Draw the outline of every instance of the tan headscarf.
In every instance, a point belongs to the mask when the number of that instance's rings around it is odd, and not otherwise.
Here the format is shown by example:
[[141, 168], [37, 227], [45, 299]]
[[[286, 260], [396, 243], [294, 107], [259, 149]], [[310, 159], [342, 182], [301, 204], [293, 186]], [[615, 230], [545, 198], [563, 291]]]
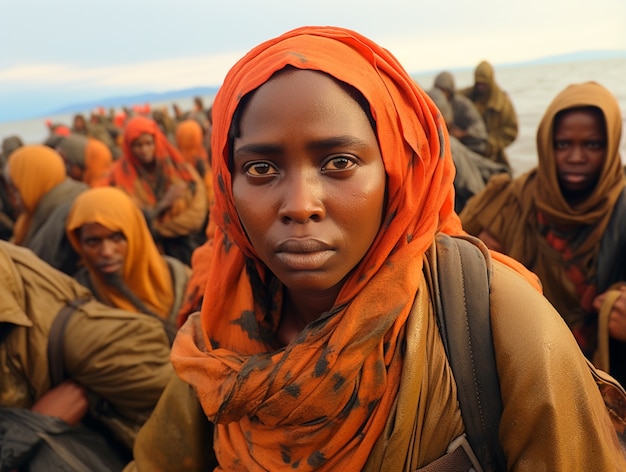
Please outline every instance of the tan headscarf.
[[[579, 267], [587, 268], [587, 272], [583, 274], [588, 282], [594, 282], [596, 273], [599, 245], [613, 211], [614, 206], [624, 187], [625, 181], [619, 150], [622, 128], [622, 120], [617, 100], [606, 88], [594, 81], [569, 86], [555, 97], [542, 118], [537, 133], [538, 167], [511, 182], [507, 176], [499, 176], [492, 179], [483, 193], [471, 200], [461, 214], [464, 227], [470, 234], [477, 234], [484, 228], [501, 243], [503, 252], [520, 261], [537, 274], [543, 283], [545, 294], [570, 325], [581, 319], [580, 306], [581, 300], [565, 270], [561, 255], [549, 246], [538, 227], [538, 211], [544, 215], [550, 227], [586, 228], [589, 232], [584, 240], [577, 245], [569, 248], [571, 255], [570, 260]], [[596, 187], [588, 199], [574, 208], [567, 203], [560, 190], [553, 148], [553, 125], [555, 116], [563, 110], [591, 105], [600, 109], [605, 119], [607, 131], [607, 156]]]
[[[111, 231], [123, 233], [127, 240], [128, 248], [122, 275], [124, 281], [130, 290], [154, 313], [166, 319], [170, 313], [174, 299], [172, 278], [167, 263], [156, 247], [141, 211], [122, 190], [112, 187], [97, 187], [85, 191], [76, 199], [68, 216], [66, 227], [68, 237], [75, 250], [82, 256], [82, 250], [77, 231], [83, 225], [89, 223], [99, 223]], [[95, 269], [89, 265], [89, 261], [84, 260], [92, 281], [99, 296], [106, 300], [113, 306], [135, 312], [140, 311], [128, 299], [106, 283]]]

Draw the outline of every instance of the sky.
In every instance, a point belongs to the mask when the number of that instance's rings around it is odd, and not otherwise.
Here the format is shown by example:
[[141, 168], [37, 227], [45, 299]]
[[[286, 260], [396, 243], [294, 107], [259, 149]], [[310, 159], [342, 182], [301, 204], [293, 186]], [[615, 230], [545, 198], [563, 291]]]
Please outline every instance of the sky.
[[581, 51], [605, 50], [626, 50], [626, 0], [434, 0], [427, 2], [420, 0], [227, 0], [104, 0], [99, 2], [82, 0], [1, 0], [0, 52], [0, 121], [20, 120], [43, 115], [67, 106], [101, 99], [206, 86], [219, 86], [229, 68], [252, 47], [265, 40], [302, 25], [335, 25], [356, 30], [390, 50], [410, 73], [472, 67], [485, 58], [495, 66]]

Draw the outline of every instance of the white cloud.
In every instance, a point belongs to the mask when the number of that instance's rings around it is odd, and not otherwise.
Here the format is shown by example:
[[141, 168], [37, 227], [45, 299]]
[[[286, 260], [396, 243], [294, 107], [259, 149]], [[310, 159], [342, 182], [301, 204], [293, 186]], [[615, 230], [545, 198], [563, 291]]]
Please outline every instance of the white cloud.
[[116, 90], [165, 91], [200, 86], [217, 86], [221, 84], [229, 68], [241, 57], [244, 53], [227, 53], [216, 55], [154, 61], [130, 65], [106, 66], [88, 68], [70, 64], [24, 64], [0, 71], [0, 86], [20, 89], [38, 87], [90, 90]]

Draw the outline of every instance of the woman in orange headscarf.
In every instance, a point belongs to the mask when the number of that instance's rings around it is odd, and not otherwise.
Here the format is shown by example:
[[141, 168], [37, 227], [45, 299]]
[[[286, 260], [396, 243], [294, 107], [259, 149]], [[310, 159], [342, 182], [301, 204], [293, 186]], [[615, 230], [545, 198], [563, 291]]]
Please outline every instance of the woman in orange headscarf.
[[114, 164], [108, 180], [108, 184], [121, 188], [133, 199], [144, 212], [157, 242], [162, 251], [189, 265], [192, 251], [204, 240], [204, 229], [208, 213], [205, 183], [193, 167], [185, 162], [179, 151], [166, 138], [155, 121], [146, 117], [140, 116], [128, 120], [123, 135], [123, 154]]
[[[449, 444], [464, 432], [455, 383], [434, 316], [433, 295], [425, 271], [435, 269], [426, 255], [438, 232], [462, 234], [454, 209], [453, 168], [445, 125], [435, 106], [390, 53], [356, 32], [332, 27], [302, 27], [259, 45], [230, 70], [214, 102], [213, 159], [216, 193], [213, 214], [217, 227], [202, 312], [191, 316], [178, 332], [171, 358], [179, 378], [191, 385], [201, 404], [203, 413], [214, 425], [215, 470], [417, 470], [444, 455]], [[526, 278], [494, 259], [491, 304], [495, 353], [503, 403], [499, 436], [510, 470], [613, 470], [626, 465], [603, 402], [585, 360], [559, 316]], [[152, 443], [180, 416], [182, 425], [194, 416], [166, 391], [152, 420], [140, 434], [134, 453], [136, 462], [150, 470], [193, 470], [193, 460], [180, 455], [194, 444], [168, 444], [174, 462], [165, 449]], [[194, 442], [208, 462], [212, 453], [201, 439]], [[174, 407], [177, 416], [167, 419], [168, 406]]]
[[191, 164], [203, 178], [207, 189], [207, 197], [208, 207], [210, 208], [213, 200], [212, 173], [207, 150], [204, 144], [204, 135], [202, 126], [196, 119], [186, 119], [176, 125], [175, 138], [177, 147], [187, 163]]
[[[507, 175], [494, 178], [483, 192], [472, 199], [461, 215], [467, 231], [484, 239], [499, 250], [517, 259], [538, 275], [542, 282], [545, 295], [557, 309], [574, 333], [583, 351], [591, 360], [597, 351], [599, 311], [615, 309], [610, 320], [612, 330], [610, 365], [599, 364], [622, 382], [626, 382], [626, 266], [622, 261], [626, 260], [626, 184], [619, 149], [622, 132], [622, 118], [617, 100], [609, 90], [595, 82], [569, 85], [556, 96], [545, 112], [537, 130], [538, 166], [512, 181]], [[615, 284], [622, 285], [622, 290], [613, 291]], [[600, 338], [609, 337], [606, 332]]]
[[160, 254], [152, 238], [141, 211], [123, 191], [109, 187], [89, 189], [76, 199], [68, 216], [66, 227], [68, 237], [73, 247], [81, 257], [85, 267], [75, 277], [84, 285], [90, 288], [99, 300], [112, 306], [131, 311], [152, 314], [170, 322], [173, 327], [190, 270], [176, 259]]
[[44, 145], [27, 145], [18, 149], [10, 155], [6, 170], [9, 186], [13, 188], [21, 206], [21, 210], [14, 227], [12, 242], [28, 247], [41, 258], [56, 268], [70, 275], [76, 270], [78, 259], [65, 235], [65, 223], [70, 206], [76, 197], [88, 188], [86, 184], [69, 178], [66, 174], [66, 167], [62, 157], [54, 150]]

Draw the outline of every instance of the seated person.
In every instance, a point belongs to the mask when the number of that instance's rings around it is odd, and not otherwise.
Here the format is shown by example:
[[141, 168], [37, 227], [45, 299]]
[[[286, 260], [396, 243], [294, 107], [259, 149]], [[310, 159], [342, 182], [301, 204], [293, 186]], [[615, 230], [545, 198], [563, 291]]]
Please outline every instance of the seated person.
[[190, 164], [186, 163], [178, 150], [168, 140], [155, 121], [143, 116], [137, 116], [127, 121], [123, 134], [123, 154], [114, 164], [108, 179], [108, 184], [123, 189], [145, 213], [150, 228], [161, 251], [178, 259], [189, 265], [192, 251], [204, 241], [204, 230], [208, 213], [206, 189], [202, 178]]
[[[469, 233], [480, 237], [491, 248], [512, 256], [538, 275], [542, 282], [545, 295], [557, 309], [574, 334], [583, 351], [590, 360], [597, 356], [598, 347], [609, 335], [600, 328], [599, 315], [607, 294], [626, 282], [626, 184], [619, 149], [623, 123], [618, 102], [611, 92], [598, 83], [588, 82], [569, 86], [556, 96], [545, 112], [537, 131], [538, 166], [512, 181], [508, 175], [493, 177], [484, 191], [469, 201], [460, 216], [465, 230]], [[605, 308], [610, 312], [608, 327], [610, 334], [610, 365], [600, 365], [622, 383], [626, 383], [626, 287], [613, 293], [618, 299]]]
[[67, 274], [73, 274], [77, 269], [78, 257], [67, 239], [65, 232], [65, 223], [70, 206], [77, 196], [90, 187], [86, 184], [69, 178], [66, 173], [66, 167], [62, 157], [53, 149], [45, 145], [25, 145], [13, 152], [8, 159], [5, 171], [5, 177], [18, 207], [18, 216], [14, 226], [11, 242], [27, 247], [48, 263]]
[[[456, 170], [454, 181], [455, 195], [455, 203], [454, 208], [457, 213], [461, 211], [469, 198], [481, 192], [484, 189], [486, 182], [494, 175], [510, 171], [506, 165], [494, 162], [479, 154], [463, 144], [458, 138], [450, 133], [449, 140], [451, 153]], [[453, 125], [454, 117], [452, 106], [441, 89], [435, 87], [428, 91], [428, 95], [435, 102], [449, 130]]]
[[[29, 250], [4, 241], [0, 241], [0, 394], [0, 407], [31, 411], [56, 418], [64, 424], [96, 426], [100, 436], [112, 441], [115, 453], [128, 460], [138, 430], [151, 413], [164, 388], [173, 375], [170, 363], [168, 341], [159, 321], [149, 317], [110, 307], [96, 301], [88, 290], [73, 279], [48, 265]], [[74, 303], [76, 307], [72, 308], [61, 336], [52, 334], [53, 323], [59, 312]], [[7, 466], [11, 457], [2, 448], [7, 442], [1, 442], [2, 466]], [[8, 418], [0, 415], [3, 427]], [[63, 372], [64, 376], [57, 377], [53, 372]], [[13, 464], [16, 470], [23, 464]]]
[[76, 199], [67, 218], [67, 235], [76, 252], [81, 256], [84, 266], [74, 277], [93, 291], [96, 297], [106, 304], [134, 312], [150, 314], [164, 321], [168, 329], [175, 325], [191, 269], [175, 258], [160, 254], [153, 240], [141, 211], [122, 190], [111, 187], [91, 188]]
[[454, 78], [450, 72], [444, 71], [436, 76], [433, 87], [443, 92], [445, 99], [450, 105], [452, 114], [452, 118], [448, 124], [448, 129], [451, 135], [459, 140], [463, 144], [473, 151], [484, 156], [487, 150], [487, 129], [484, 120], [471, 100], [464, 95], [456, 92]]

